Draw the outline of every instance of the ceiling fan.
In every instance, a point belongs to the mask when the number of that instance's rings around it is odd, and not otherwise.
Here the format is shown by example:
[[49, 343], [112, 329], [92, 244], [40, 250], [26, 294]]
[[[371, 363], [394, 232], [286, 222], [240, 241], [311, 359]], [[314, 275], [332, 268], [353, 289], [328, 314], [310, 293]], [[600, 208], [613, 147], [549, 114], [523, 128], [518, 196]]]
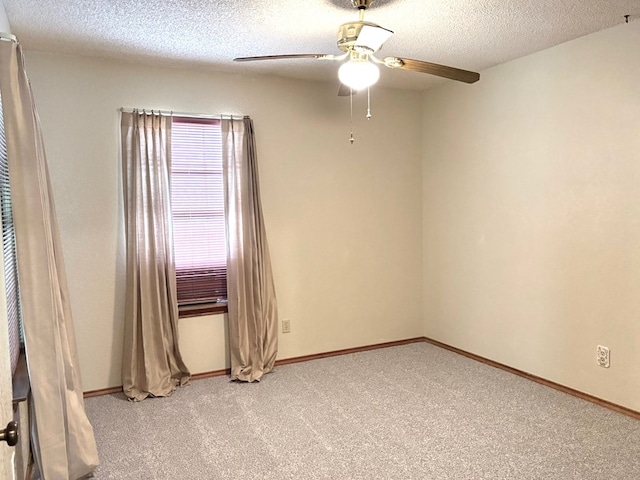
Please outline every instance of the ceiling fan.
[[351, 0], [352, 5], [359, 10], [359, 20], [341, 25], [338, 30], [338, 37], [337, 46], [344, 53], [339, 55], [325, 54], [291, 54], [245, 57], [234, 58], [235, 62], [293, 59], [311, 59], [340, 61], [349, 59], [339, 67], [338, 75], [341, 83], [339, 95], [348, 95], [352, 92], [367, 88], [377, 82], [380, 74], [377, 65], [382, 65], [394, 69], [399, 68], [433, 75], [467, 83], [473, 83], [479, 80], [480, 75], [474, 72], [428, 62], [393, 56], [379, 59], [374, 55], [393, 34], [393, 32], [374, 23], [364, 21], [364, 12], [375, 0]]

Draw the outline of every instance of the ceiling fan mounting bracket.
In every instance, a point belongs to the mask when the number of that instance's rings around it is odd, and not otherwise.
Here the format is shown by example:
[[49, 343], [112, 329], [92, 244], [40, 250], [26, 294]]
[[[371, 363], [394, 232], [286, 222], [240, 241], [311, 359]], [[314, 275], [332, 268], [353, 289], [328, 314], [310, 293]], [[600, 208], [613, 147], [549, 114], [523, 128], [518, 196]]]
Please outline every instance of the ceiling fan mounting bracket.
[[356, 8], [360, 10], [362, 10], [366, 9], [372, 4], [374, 0], [351, 0], [352, 5]]

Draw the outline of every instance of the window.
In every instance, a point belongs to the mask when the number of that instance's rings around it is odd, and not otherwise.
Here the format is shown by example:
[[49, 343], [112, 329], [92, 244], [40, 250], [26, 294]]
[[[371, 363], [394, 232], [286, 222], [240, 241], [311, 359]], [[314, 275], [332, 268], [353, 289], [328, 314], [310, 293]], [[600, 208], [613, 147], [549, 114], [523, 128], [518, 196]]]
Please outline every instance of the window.
[[224, 310], [226, 305], [226, 234], [225, 229], [221, 131], [220, 120], [180, 117], [174, 117], [171, 142], [171, 188], [174, 246], [178, 300], [181, 317]]
[[21, 336], [21, 315], [16, 253], [16, 247], [11, 198], [11, 191], [9, 181], [8, 159], [2, 111], [2, 101], [0, 96], [0, 199], [2, 230], [2, 248], [5, 278], [5, 288], [9, 334], [10, 354], [12, 373], [15, 373], [22, 343]]

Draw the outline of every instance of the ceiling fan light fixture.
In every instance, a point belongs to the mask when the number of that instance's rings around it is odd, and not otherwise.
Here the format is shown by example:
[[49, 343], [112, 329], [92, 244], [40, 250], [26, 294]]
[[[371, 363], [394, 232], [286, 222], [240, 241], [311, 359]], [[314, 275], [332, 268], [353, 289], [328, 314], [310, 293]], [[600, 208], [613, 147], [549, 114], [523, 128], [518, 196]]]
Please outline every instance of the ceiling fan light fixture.
[[378, 67], [366, 59], [353, 58], [342, 65], [338, 71], [339, 81], [353, 90], [361, 90], [371, 86], [377, 82], [380, 76], [380, 73]]

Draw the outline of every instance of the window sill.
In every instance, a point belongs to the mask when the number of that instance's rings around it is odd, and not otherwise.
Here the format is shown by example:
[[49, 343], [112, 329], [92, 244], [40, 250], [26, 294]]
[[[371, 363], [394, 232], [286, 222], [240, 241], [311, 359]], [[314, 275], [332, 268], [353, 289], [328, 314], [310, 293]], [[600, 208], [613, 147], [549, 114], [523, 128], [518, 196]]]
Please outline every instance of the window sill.
[[179, 305], [178, 309], [179, 311], [179, 318], [184, 318], [191, 317], [208, 315], [213, 314], [219, 314], [226, 313], [228, 310], [227, 303], [219, 303], [211, 303], [188, 305]]
[[21, 402], [26, 401], [28, 395], [30, 390], [30, 385], [25, 355], [23, 350], [21, 351], [15, 371], [13, 375], [12, 385], [13, 389], [12, 394], [14, 408]]

